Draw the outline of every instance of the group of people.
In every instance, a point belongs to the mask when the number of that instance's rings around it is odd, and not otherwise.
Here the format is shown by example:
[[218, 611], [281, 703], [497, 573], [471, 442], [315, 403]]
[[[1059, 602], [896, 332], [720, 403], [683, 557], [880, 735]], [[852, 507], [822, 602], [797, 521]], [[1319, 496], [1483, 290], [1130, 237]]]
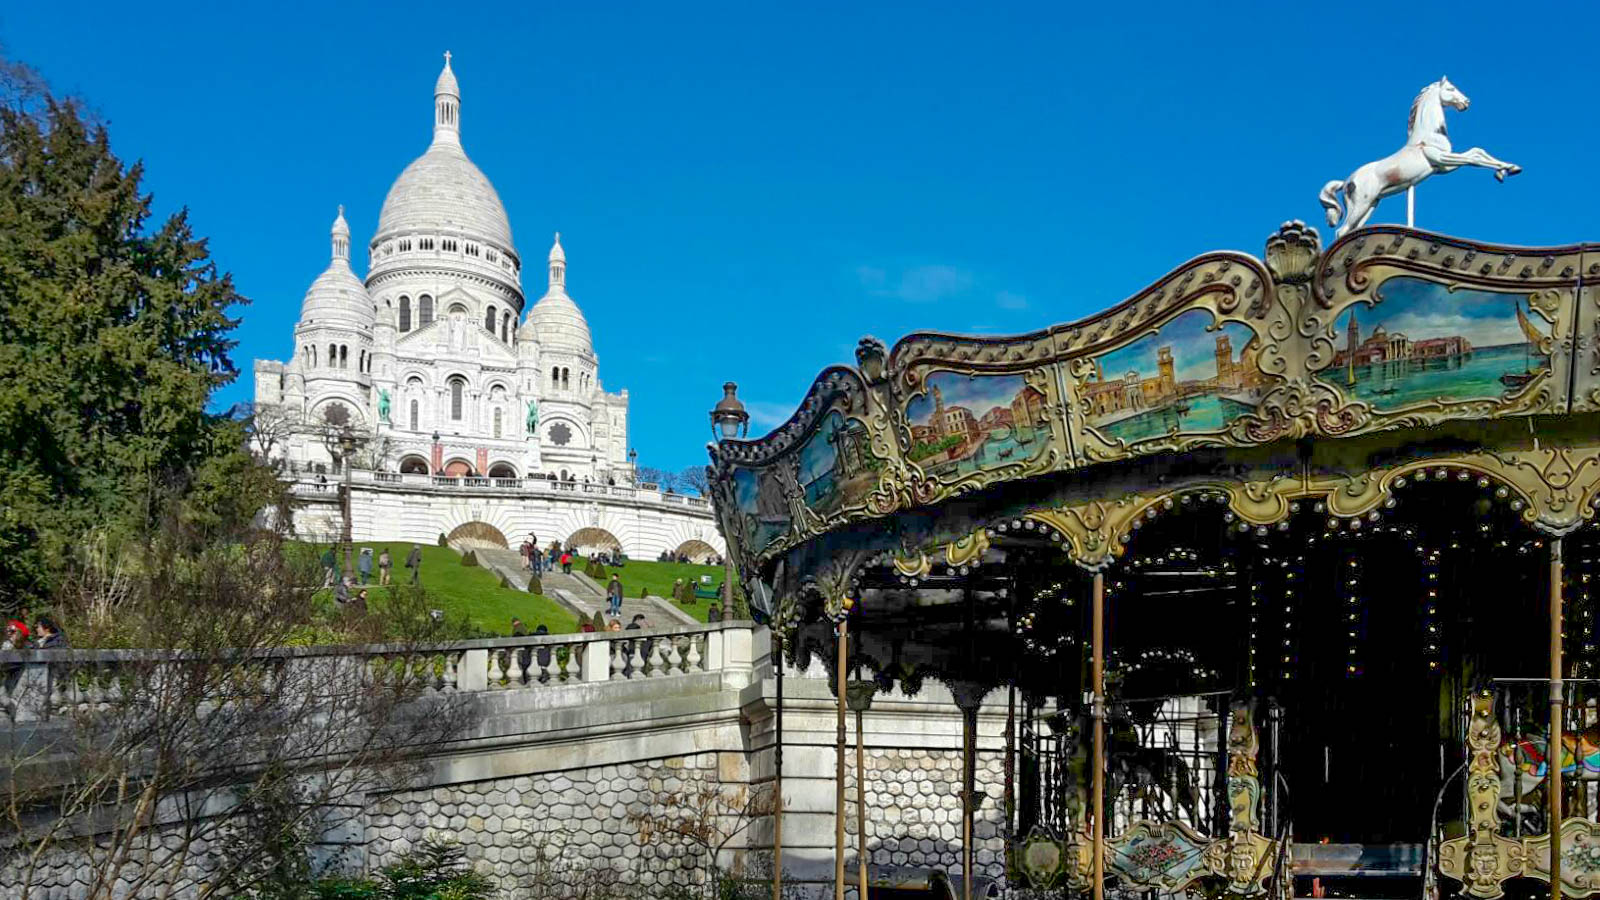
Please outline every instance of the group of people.
[[558, 565], [565, 574], [570, 574], [573, 558], [572, 550], [563, 548], [559, 541], [552, 541], [547, 551], [539, 547], [537, 535], [531, 532], [528, 537], [520, 546], [519, 551], [523, 560], [523, 567], [537, 575], [541, 574], [545, 571], [554, 571]]
[[[324, 587], [366, 585], [373, 582], [374, 561], [378, 572], [377, 585], [390, 585], [392, 581], [392, 571], [393, 559], [388, 548], [384, 547], [375, 555], [372, 547], [360, 547], [354, 566], [356, 572], [348, 574], [343, 572], [336, 546], [329, 546], [322, 555], [321, 562], [324, 569]], [[413, 544], [404, 562], [404, 566], [411, 571], [410, 584], [415, 585], [420, 583], [420, 570], [422, 559], [420, 544]]]
[[27, 624], [28, 612], [25, 608], [19, 616], [5, 622], [4, 633], [0, 637], [0, 650], [45, 649], [65, 649], [69, 647], [66, 636], [59, 626], [49, 616], [39, 616], [35, 618], [31, 627]]
[[[688, 563], [694, 562], [687, 553], [664, 550], [658, 556], [658, 562]], [[712, 554], [704, 560], [703, 565], [722, 565], [722, 559]]]

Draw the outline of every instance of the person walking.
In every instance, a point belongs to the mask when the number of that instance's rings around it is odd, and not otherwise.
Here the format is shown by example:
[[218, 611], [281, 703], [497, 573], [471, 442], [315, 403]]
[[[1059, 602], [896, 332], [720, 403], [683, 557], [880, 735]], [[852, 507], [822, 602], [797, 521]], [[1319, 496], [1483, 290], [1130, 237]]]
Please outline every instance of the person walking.
[[370, 582], [373, 565], [373, 550], [369, 547], [363, 547], [359, 554], [357, 562], [357, 570], [359, 574], [359, 583], [364, 586]]
[[572, 563], [572, 557], [570, 551], [564, 551], [560, 557], [560, 563], [564, 574], [571, 575]]
[[411, 570], [411, 577], [410, 584], [415, 585], [420, 584], [420, 568], [422, 560], [422, 555], [420, 549], [420, 544], [414, 544], [405, 561], [405, 567]]
[[391, 578], [392, 558], [389, 550], [386, 546], [381, 551], [378, 557], [379, 579], [379, 585], [388, 586], [391, 582]]
[[36, 645], [38, 649], [66, 649], [69, 645], [66, 637], [53, 620], [47, 617], [40, 617], [37, 621], [34, 629], [37, 634]]
[[[541, 682], [548, 681], [549, 675], [544, 673], [549, 673], [552, 660], [552, 653], [550, 645], [546, 644], [541, 646], [536, 650], [534, 658], [539, 667]], [[550, 634], [547, 626], [541, 623], [535, 629], [534, 636], [544, 636]]]
[[324, 587], [332, 586], [335, 582], [338, 568], [337, 556], [334, 547], [330, 545], [321, 556], [321, 563], [324, 569]]
[[607, 587], [607, 594], [609, 602], [609, 616], [620, 617], [624, 593], [623, 586], [617, 574], [613, 573]]

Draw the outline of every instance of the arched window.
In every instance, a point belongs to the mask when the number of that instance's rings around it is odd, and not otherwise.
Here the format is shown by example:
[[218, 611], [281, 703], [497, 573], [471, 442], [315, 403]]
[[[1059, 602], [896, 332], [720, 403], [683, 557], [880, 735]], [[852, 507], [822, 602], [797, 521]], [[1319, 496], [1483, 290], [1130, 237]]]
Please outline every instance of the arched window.
[[429, 324], [433, 321], [433, 299], [430, 295], [424, 294], [419, 297], [419, 305], [418, 328], [423, 327]]
[[411, 299], [407, 296], [401, 296], [399, 299], [399, 331], [403, 333], [411, 331]]
[[502, 410], [497, 407], [493, 413], [493, 437], [497, 439], [501, 438], [502, 434]]
[[496, 309], [491, 305], [487, 307], [485, 315], [485, 328], [491, 335], [495, 333], [497, 320]]
[[308, 366], [315, 367], [317, 363], [316, 345], [308, 345], [306, 349], [308, 357]]
[[339, 368], [344, 369], [348, 369], [348, 345], [340, 345], [339, 352]]
[[570, 370], [564, 366], [561, 371], [561, 386], [563, 390], [570, 389]]
[[337, 344], [330, 344], [328, 348], [329, 366], [331, 368], [337, 367]]
[[551, 376], [551, 389], [554, 390], [559, 387], [559, 368], [553, 366]]
[[503, 342], [510, 343], [510, 331], [511, 313], [508, 311], [503, 313], [501, 329], [501, 338]]
[[463, 413], [463, 398], [465, 382], [460, 376], [450, 379], [451, 409], [451, 420], [456, 421], [461, 421]]
[[411, 399], [409, 406], [409, 426], [411, 431], [419, 431], [419, 401], [415, 399]]

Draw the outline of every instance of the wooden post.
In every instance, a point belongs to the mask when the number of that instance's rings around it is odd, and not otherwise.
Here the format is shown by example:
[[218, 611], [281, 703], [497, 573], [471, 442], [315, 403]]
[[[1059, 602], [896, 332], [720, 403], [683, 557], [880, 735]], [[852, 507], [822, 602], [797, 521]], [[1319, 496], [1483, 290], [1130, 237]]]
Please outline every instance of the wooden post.
[[1093, 792], [1092, 815], [1093, 840], [1092, 851], [1092, 900], [1104, 900], [1104, 846], [1105, 842], [1104, 811], [1105, 740], [1104, 725], [1105, 707], [1104, 688], [1104, 574], [1097, 571], [1093, 577], [1092, 597], [1091, 660], [1091, 706], [1093, 751], [1091, 788]]
[[845, 744], [846, 739], [847, 663], [848, 619], [842, 617], [837, 626], [837, 677], [836, 684], [837, 706], [836, 757], [836, 829], [835, 900], [844, 900], [845, 892], [844, 878], [845, 872], [845, 837], [846, 767]]
[[781, 627], [774, 627], [773, 633], [776, 711], [775, 715], [774, 808], [773, 900], [782, 900], [782, 853], [783, 845], [782, 832], [784, 808], [783, 783], [783, 723], [784, 639]]
[[1563, 891], [1561, 880], [1561, 838], [1563, 778], [1563, 711], [1562, 582], [1563, 576], [1562, 537], [1554, 537], [1550, 539], [1549, 580], [1549, 657], [1550, 661], [1549, 712], [1549, 734], [1546, 756], [1549, 773], [1547, 790], [1549, 830], [1551, 838], [1550, 873], [1551, 883], [1550, 900], [1561, 900]]
[[858, 707], [855, 711], [857, 785], [856, 793], [858, 838], [858, 900], [865, 900], [867, 893], [868, 867], [864, 784], [865, 776], [863, 711]]

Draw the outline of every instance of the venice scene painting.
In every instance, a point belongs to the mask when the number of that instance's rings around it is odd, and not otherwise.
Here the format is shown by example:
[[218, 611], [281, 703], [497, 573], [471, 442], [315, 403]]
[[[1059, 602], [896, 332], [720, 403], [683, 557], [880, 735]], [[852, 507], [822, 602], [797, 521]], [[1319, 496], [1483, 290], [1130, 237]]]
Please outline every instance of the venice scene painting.
[[1128, 345], [1095, 358], [1089, 381], [1079, 387], [1080, 403], [1087, 424], [1107, 439], [1133, 443], [1180, 432], [1209, 432], [1221, 430], [1236, 416], [1254, 411], [1269, 380], [1258, 368], [1259, 345], [1249, 327], [1235, 323], [1213, 324], [1212, 314], [1204, 310], [1188, 310], [1162, 326], [1159, 330]]
[[816, 432], [810, 437], [800, 452], [798, 479], [807, 507], [824, 517], [863, 497], [875, 483], [883, 462], [870, 453], [868, 430], [859, 420], [847, 419], [835, 409], [824, 417]]
[[937, 372], [927, 377], [926, 390], [907, 405], [906, 414], [911, 425], [912, 445], [907, 457], [929, 474], [947, 477], [1033, 459], [1049, 445], [1050, 431], [1044, 420], [1046, 399], [1043, 391], [1027, 383], [1023, 375], [968, 375], [950, 372]]
[[1405, 276], [1387, 279], [1377, 290], [1378, 305], [1353, 304], [1337, 322], [1336, 351], [1331, 365], [1317, 376], [1340, 389], [1348, 396], [1388, 410], [1423, 402], [1513, 397], [1549, 370], [1549, 358], [1539, 352], [1550, 324], [1531, 310], [1524, 295], [1448, 288], [1438, 283]]

